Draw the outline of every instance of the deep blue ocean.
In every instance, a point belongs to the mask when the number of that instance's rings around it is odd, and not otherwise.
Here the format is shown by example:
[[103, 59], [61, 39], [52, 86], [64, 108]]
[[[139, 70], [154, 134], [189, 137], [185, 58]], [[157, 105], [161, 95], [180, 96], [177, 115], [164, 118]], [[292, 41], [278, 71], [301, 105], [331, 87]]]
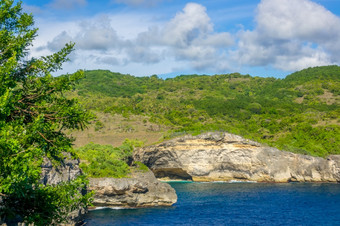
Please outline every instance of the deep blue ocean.
[[178, 197], [178, 201], [173, 207], [130, 209], [103, 209], [90, 211], [86, 219], [87, 225], [197, 225], [340, 225], [340, 184], [295, 183], [280, 184], [260, 183], [180, 183], [176, 182], [169, 184], [176, 190]]

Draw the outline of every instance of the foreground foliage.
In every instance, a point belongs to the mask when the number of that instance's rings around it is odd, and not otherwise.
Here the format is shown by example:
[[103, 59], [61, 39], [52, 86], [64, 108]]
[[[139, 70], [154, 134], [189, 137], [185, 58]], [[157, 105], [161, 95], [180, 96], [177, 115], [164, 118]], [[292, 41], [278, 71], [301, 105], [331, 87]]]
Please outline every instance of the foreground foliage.
[[210, 76], [186, 75], [164, 80], [154, 75], [150, 77], [137, 77], [99, 70], [85, 72], [86, 78], [79, 83], [76, 94], [88, 109], [114, 114], [120, 114], [128, 118], [131, 115], [143, 115], [149, 117], [151, 122], [164, 125], [173, 129], [166, 137], [190, 132], [196, 134], [206, 131], [225, 131], [233, 133], [292, 152], [324, 157], [330, 154], [340, 154], [340, 95], [340, 66], [326, 66], [306, 69], [292, 74], [283, 79], [253, 77], [236, 73]]
[[76, 99], [67, 99], [63, 93], [72, 89], [76, 81], [83, 76], [83, 72], [80, 71], [72, 75], [55, 78], [50, 74], [61, 68], [61, 64], [67, 60], [67, 55], [73, 50], [73, 44], [68, 44], [60, 51], [50, 56], [26, 60], [29, 47], [36, 36], [37, 29], [33, 28], [33, 20], [32, 16], [22, 12], [20, 3], [14, 5], [12, 0], [0, 0], [0, 7], [0, 144], [0, 220], [9, 223], [20, 221], [42, 225], [56, 224], [64, 221], [71, 210], [87, 206], [89, 197], [81, 194], [86, 182], [83, 177], [53, 186], [40, 183], [41, 171], [41, 166], [44, 160], [48, 159], [56, 166], [64, 160], [64, 153], [73, 153], [72, 146], [72, 140], [62, 132], [64, 128], [75, 129], [82, 129], [91, 117], [78, 103]]

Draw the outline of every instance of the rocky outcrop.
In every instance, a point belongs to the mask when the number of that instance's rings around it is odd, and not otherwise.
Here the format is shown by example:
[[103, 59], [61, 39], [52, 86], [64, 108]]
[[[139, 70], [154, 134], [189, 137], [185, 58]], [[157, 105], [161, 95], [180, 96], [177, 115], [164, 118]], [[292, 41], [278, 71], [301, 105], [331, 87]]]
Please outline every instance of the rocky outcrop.
[[170, 206], [177, 201], [177, 196], [174, 189], [168, 184], [159, 182], [151, 171], [146, 172], [136, 172], [132, 173], [131, 178], [90, 178], [89, 190], [94, 191], [95, 193], [93, 203], [95, 207], [140, 207], [163, 206]]
[[[66, 154], [62, 164], [58, 166], [53, 166], [51, 161], [46, 158], [43, 163], [41, 167], [42, 168], [41, 179], [40, 183], [45, 184], [55, 185], [63, 182], [67, 182], [75, 179], [79, 176], [83, 174], [79, 166], [80, 160], [71, 158], [70, 154]], [[68, 215], [68, 221], [65, 225], [75, 225], [81, 223], [88, 209], [80, 208], [73, 211]], [[84, 190], [82, 195], [86, 195], [86, 190]]]
[[288, 182], [292, 181], [309, 182], [340, 182], [340, 156], [330, 156], [326, 159], [296, 154], [265, 146], [260, 144], [229, 133], [207, 133], [197, 136], [193, 136], [189, 135], [164, 142], [160, 144], [139, 149], [134, 154], [134, 160], [140, 161], [146, 165], [155, 173], [156, 177], [166, 179], [179, 179], [199, 181], [222, 181], [237, 180], [267, 182]]
[[79, 176], [83, 174], [79, 166], [80, 161], [78, 160], [80, 159], [72, 159], [69, 154], [64, 159], [62, 164], [58, 166], [53, 166], [51, 161], [46, 158], [45, 158], [43, 163], [41, 167], [42, 169], [41, 183], [46, 185], [47, 184], [54, 185], [58, 184], [62, 182], [70, 181], [75, 179]]

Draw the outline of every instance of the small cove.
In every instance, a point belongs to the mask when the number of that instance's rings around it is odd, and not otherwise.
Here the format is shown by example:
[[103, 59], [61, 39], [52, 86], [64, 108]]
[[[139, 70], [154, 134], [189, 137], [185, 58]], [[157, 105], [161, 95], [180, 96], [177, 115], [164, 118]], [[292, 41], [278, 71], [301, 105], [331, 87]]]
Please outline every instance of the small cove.
[[178, 196], [178, 201], [173, 207], [164, 207], [133, 209], [103, 209], [90, 211], [86, 218], [87, 225], [197, 225], [340, 225], [340, 184], [304, 183], [286, 183], [282, 184], [260, 183], [191, 183], [169, 182], [170, 185], [175, 188]]

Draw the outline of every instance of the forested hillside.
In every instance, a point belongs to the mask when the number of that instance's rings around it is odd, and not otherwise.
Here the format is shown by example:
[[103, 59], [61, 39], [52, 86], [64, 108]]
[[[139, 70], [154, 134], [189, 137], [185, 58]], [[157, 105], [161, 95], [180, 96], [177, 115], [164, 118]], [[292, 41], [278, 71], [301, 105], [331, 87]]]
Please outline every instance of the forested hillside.
[[[210, 76], [202, 75], [182, 75], [174, 78], [163, 80], [154, 75], [150, 77], [137, 77], [99, 70], [85, 72], [85, 77], [72, 95], [78, 96], [86, 108], [98, 112], [124, 116], [126, 118], [138, 116], [145, 116], [149, 122], [166, 127], [164, 135], [168, 137], [184, 133], [200, 133], [204, 131], [225, 131], [233, 133], [288, 151], [325, 157], [330, 154], [340, 154], [340, 66], [325, 66], [321, 67], [310, 68], [291, 74], [284, 79], [253, 77], [236, 73]], [[99, 117], [94, 126], [105, 127], [105, 123], [101, 122]]]

